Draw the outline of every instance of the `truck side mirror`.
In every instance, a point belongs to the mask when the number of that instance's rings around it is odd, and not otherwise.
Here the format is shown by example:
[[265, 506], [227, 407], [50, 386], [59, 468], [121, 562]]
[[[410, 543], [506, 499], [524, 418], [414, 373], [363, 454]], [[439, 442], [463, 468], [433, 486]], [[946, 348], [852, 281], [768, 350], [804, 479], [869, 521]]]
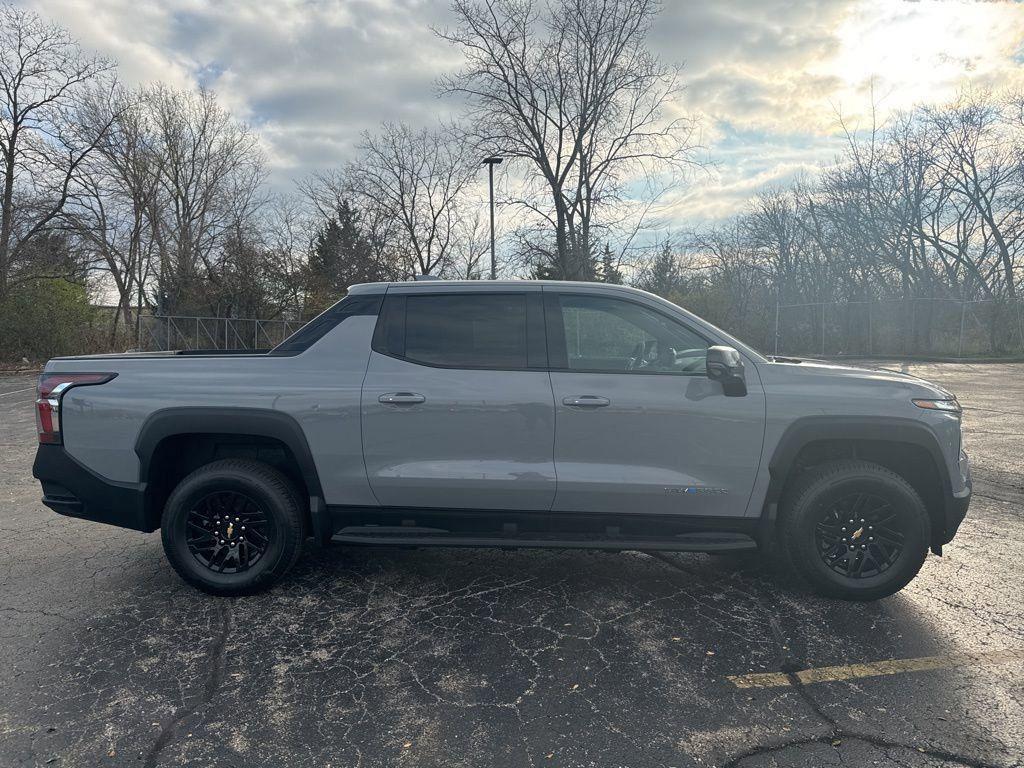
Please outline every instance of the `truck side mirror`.
[[725, 396], [734, 397], [747, 395], [743, 362], [738, 351], [734, 348], [726, 346], [712, 346], [707, 349], [706, 372], [709, 379], [721, 382]]

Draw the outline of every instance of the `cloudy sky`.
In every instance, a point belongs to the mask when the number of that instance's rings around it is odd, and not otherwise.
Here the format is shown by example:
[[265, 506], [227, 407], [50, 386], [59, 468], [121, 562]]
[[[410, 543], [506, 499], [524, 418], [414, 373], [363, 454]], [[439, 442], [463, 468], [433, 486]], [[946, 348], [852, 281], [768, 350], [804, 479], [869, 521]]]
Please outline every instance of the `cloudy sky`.
[[[1024, 85], [1024, 4], [981, 0], [806, 0], [667, 0], [650, 42], [663, 59], [682, 65], [683, 97], [673, 108], [699, 117], [704, 154], [714, 165], [671, 200], [671, 221], [676, 226], [722, 218], [741, 209], [751, 195], [766, 186], [782, 184], [832, 158], [840, 145], [838, 114], [854, 125], [867, 123], [872, 97], [882, 115], [917, 103], [947, 101], [961, 88]], [[133, 84], [161, 80], [178, 86], [207, 85], [239, 116], [258, 128], [269, 158], [274, 186], [287, 189], [295, 178], [345, 160], [360, 132], [388, 119], [427, 125], [458, 106], [437, 96], [432, 83], [439, 74], [458, 66], [458, 55], [430, 31], [448, 22], [448, 0], [34, 0], [25, 4], [66, 26], [84, 45], [117, 59], [123, 79]]]

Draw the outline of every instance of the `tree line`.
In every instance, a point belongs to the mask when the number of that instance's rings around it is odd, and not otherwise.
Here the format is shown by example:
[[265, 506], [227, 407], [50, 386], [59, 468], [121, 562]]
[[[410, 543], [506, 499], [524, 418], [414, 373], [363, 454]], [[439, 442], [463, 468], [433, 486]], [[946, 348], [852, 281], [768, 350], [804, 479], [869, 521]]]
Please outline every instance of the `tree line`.
[[[941, 319], [928, 316], [932, 311], [960, 312], [959, 302], [987, 301], [988, 349], [998, 352], [1011, 345], [1024, 352], [1018, 300], [1024, 251], [1024, 94], [965, 92], [950, 104], [919, 107], [863, 132], [845, 130], [845, 148], [831, 164], [785, 188], [771, 189], [758, 194], [741, 214], [719, 225], [682, 233], [667, 241], [638, 277], [639, 286], [674, 298], [770, 349], [775, 307], [824, 302], [854, 307], [854, 322], [865, 322], [865, 304], [901, 300], [891, 333], [911, 337], [911, 347], [927, 350], [926, 336]], [[804, 320], [820, 325], [817, 315], [806, 314]]]
[[[741, 215], [717, 225], [672, 233], [654, 250], [638, 236], [658, 226], [653, 215], [663, 194], [699, 173], [692, 120], [678, 116], [681, 71], [651, 53], [646, 38], [660, 8], [655, 0], [453, 0], [451, 26], [435, 32], [462, 53], [464, 64], [438, 81], [437, 91], [463, 106], [456, 119], [423, 128], [388, 122], [362, 134], [348, 162], [301, 179], [287, 195], [270, 190], [259, 135], [224, 109], [210, 90], [180, 90], [159, 83], [131, 89], [118, 81], [115, 62], [84, 52], [68, 31], [28, 10], [0, 7], [0, 358], [130, 345], [145, 314], [308, 319], [341, 296], [352, 283], [427, 274], [474, 279], [486, 273], [489, 231], [482, 159], [493, 154], [507, 159], [500, 197], [502, 274], [524, 277], [630, 282], [681, 302], [731, 330], [770, 347], [765, 331], [776, 305], [911, 297], [1017, 299], [1024, 218], [1024, 99], [1014, 94], [971, 93], [946, 106], [921, 107], [865, 132], [846, 130], [846, 148], [834, 162], [787, 188], [762, 192]], [[56, 338], [63, 328], [88, 330], [89, 338]], [[100, 316], [89, 305], [109, 296], [114, 307]]]
[[[113, 297], [106, 342], [112, 346], [146, 314], [230, 317], [309, 317], [339, 297], [354, 282], [428, 274], [480, 278], [489, 235], [480, 160], [498, 153], [517, 165], [510, 191], [500, 203], [511, 221], [507, 273], [585, 279], [622, 279], [618, 263], [626, 249], [614, 240], [622, 221], [639, 222], [624, 190], [641, 173], [662, 184], [688, 160], [688, 124], [663, 118], [663, 107], [677, 90], [675, 71], [645, 50], [645, 37], [658, 8], [653, 0], [566, 0], [545, 4], [512, 0], [457, 0], [452, 6], [454, 25], [436, 32], [465, 54], [466, 65], [438, 82], [439, 93], [458, 95], [467, 107], [460, 119], [422, 128], [389, 122], [363, 134], [349, 162], [299, 181], [293, 194], [274, 194], [267, 187], [266, 161], [255, 133], [222, 108], [211, 90], [179, 90], [160, 83], [131, 89], [118, 81], [115, 62], [84, 52], [68, 31], [28, 10], [0, 5], [0, 152], [2, 184], [0, 243], [0, 309], [9, 349], [34, 326], [25, 309], [58, 311], [46, 298], [75, 299], [79, 319], [87, 295]], [[78, 287], [69, 294], [54, 281]]]

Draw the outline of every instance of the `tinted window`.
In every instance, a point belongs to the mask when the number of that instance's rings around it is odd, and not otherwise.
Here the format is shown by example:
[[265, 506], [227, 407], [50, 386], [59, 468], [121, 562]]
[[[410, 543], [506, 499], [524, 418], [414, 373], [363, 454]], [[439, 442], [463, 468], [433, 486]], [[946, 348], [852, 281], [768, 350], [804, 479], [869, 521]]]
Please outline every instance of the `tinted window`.
[[629, 301], [581, 295], [561, 295], [559, 299], [565, 343], [566, 361], [568, 369], [607, 372], [666, 373], [701, 375], [706, 372], [706, 341], [688, 328], [654, 311]]
[[527, 315], [525, 294], [489, 295], [409, 295], [406, 300], [405, 337], [404, 357], [415, 362], [452, 367], [518, 369], [527, 367]]

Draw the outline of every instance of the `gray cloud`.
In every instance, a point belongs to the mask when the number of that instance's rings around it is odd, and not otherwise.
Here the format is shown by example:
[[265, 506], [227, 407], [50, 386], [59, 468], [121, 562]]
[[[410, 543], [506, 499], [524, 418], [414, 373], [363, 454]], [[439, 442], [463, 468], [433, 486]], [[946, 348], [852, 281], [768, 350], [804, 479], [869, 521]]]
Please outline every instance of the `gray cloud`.
[[[262, 2], [198, 0], [29, 0], [38, 10], [68, 27], [85, 44], [117, 58], [126, 81], [140, 83], [162, 80], [178, 86], [201, 84], [213, 88], [232, 111], [258, 128], [269, 158], [273, 184], [282, 189], [310, 171], [338, 164], [348, 157], [360, 132], [387, 120], [404, 120], [420, 126], [451, 115], [459, 106], [453, 99], [438, 98], [433, 84], [439, 75], [458, 66], [458, 53], [430, 31], [449, 22], [448, 0], [266, 0]], [[835, 110], [846, 99], [865, 100], [864, 81], [843, 79], [830, 62], [856, 63], [860, 79], [870, 70], [872, 50], [850, 52], [850, 28], [873, 34], [888, 24], [886, 13], [915, 30], [917, 17], [935, 10], [956, 10], [957, 27], [948, 33], [961, 46], [938, 62], [947, 81], [966, 74], [981, 82], [996, 82], [1004, 73], [991, 62], [1001, 51], [964, 50], [964, 40], [993, 24], [988, 12], [1017, 13], [1009, 3], [976, 4], [951, 0], [926, 5], [895, 0], [719, 0], [667, 0], [649, 39], [655, 51], [668, 61], [682, 64], [683, 97], [672, 109], [699, 116], [709, 157], [718, 161], [716, 173], [680, 195], [679, 217], [699, 208], [703, 219], [735, 208], [761, 184], [778, 182], [817, 163], [835, 142]], [[908, 47], [921, 41], [907, 38]]]

